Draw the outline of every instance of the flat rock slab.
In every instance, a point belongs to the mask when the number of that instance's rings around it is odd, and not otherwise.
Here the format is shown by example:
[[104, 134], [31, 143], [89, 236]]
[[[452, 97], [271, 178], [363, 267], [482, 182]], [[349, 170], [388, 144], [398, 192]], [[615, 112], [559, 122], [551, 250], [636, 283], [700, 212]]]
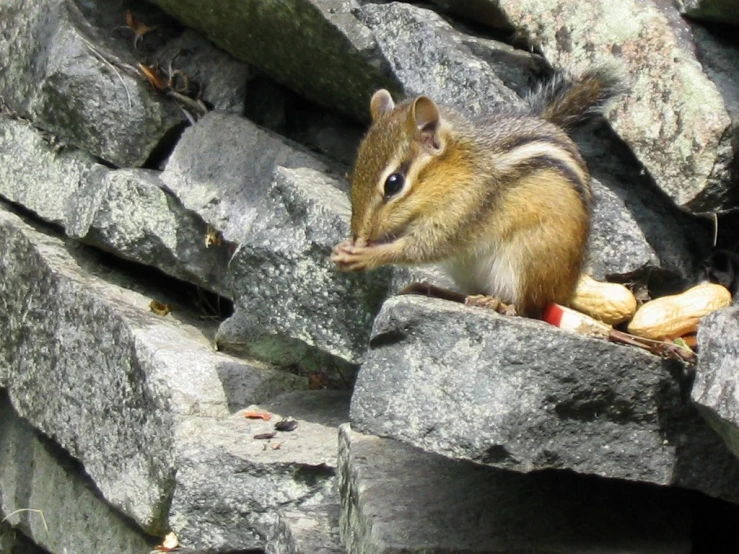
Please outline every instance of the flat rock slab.
[[109, 170], [101, 164], [96, 162], [93, 156], [72, 148], [57, 151], [50, 142], [50, 138], [35, 128], [28, 122], [0, 115], [0, 196], [38, 215], [47, 222], [66, 227], [70, 225], [74, 217], [68, 207], [75, 204], [76, 192], [82, 188], [86, 188], [89, 183], [101, 180]]
[[[305, 386], [305, 380], [291, 374], [257, 366], [217, 352], [201, 330], [188, 322], [185, 312], [164, 317], [153, 314], [149, 307], [152, 297], [115, 285], [116, 277], [81, 248], [68, 250], [61, 240], [34, 229], [13, 214], [0, 209], [0, 325], [4, 331], [0, 340], [0, 386], [7, 387], [11, 402], [20, 415], [80, 461], [107, 501], [137, 522], [145, 530], [156, 535], [165, 530], [167, 512], [175, 484], [176, 462], [175, 438], [178, 416], [226, 417], [233, 405], [245, 406]], [[166, 299], [166, 294], [159, 292], [156, 299]]]
[[699, 332], [699, 342], [701, 350], [695, 381], [692, 391], [692, 399], [700, 412], [717, 432], [722, 436], [733, 453], [739, 458], [739, 344], [736, 339], [739, 335], [739, 307], [733, 307], [711, 314], [701, 321]]
[[64, 461], [59, 452], [40, 440], [33, 429], [13, 412], [6, 394], [0, 394], [0, 514], [0, 518], [17, 528], [48, 552], [102, 552], [117, 554], [145, 553], [151, 549], [155, 541], [134, 528], [129, 522], [96, 494], [87, 477], [68, 460]]
[[317, 506], [309, 506], [291, 510], [281, 510], [269, 541], [265, 550], [266, 554], [347, 554], [347, 550], [341, 545], [339, 533], [339, 522], [340, 508], [337, 497], [337, 503]]
[[581, 553], [585, 554], [690, 553], [691, 549], [689, 534], [691, 517], [680, 492], [580, 476], [563, 472], [548, 472], [524, 475], [452, 460], [425, 452], [396, 441], [353, 432], [347, 424], [341, 428], [339, 452], [339, 476], [342, 507], [341, 525], [342, 539], [350, 552], [384, 554], [441, 552], [455, 554], [525, 552], [529, 554]]
[[[338, 424], [348, 419], [348, 393], [334, 391], [301, 391], [278, 397], [273, 401], [251, 406], [226, 419], [184, 417], [177, 431], [177, 485], [170, 512], [170, 524], [184, 546], [192, 548], [225, 551], [263, 548], [273, 535], [280, 509], [295, 514], [306, 508], [336, 501], [334, 480], [336, 464]], [[286, 416], [297, 421], [297, 428], [288, 432], [276, 431], [274, 425]], [[249, 411], [266, 412], [272, 417], [269, 421], [245, 418], [244, 414]], [[257, 438], [273, 432], [273, 438]]]
[[170, 275], [214, 291], [221, 291], [230, 255], [226, 248], [205, 244], [209, 226], [197, 214], [185, 208], [160, 180], [158, 171], [133, 168], [113, 170], [99, 163], [90, 155], [71, 147], [57, 151], [44, 134], [27, 122], [9, 117], [0, 117], [0, 196], [33, 212], [47, 222], [62, 226], [67, 235], [113, 253], [122, 258], [155, 267]]
[[739, 501], [739, 464], [680, 391], [679, 377], [684, 367], [638, 350], [559, 330], [544, 323], [522, 318], [509, 318], [481, 309], [420, 297], [394, 297], [387, 302], [375, 322], [369, 353], [359, 373], [352, 401], [351, 418], [356, 430], [391, 437], [446, 456], [525, 472], [551, 468], [572, 470], [581, 473], [697, 489], [710, 495]]
[[371, 32], [357, 17], [354, 12], [358, 7], [356, 0], [329, 1], [325, 0], [218, 0], [211, 4], [211, 9], [203, 10], [200, 0], [154, 0], [155, 3], [187, 25], [201, 31], [213, 42], [239, 59], [254, 65], [277, 81], [283, 83], [316, 102], [358, 117], [367, 118], [366, 100], [376, 88], [397, 86], [377, 48], [376, 42]]

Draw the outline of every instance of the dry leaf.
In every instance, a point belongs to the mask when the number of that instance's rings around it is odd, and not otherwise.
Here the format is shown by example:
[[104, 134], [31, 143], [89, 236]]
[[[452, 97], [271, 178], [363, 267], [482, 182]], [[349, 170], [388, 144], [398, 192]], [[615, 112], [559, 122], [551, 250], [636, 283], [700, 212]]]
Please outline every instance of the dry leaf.
[[275, 437], [277, 433], [275, 432], [266, 432], [268, 433], [264, 433], [258, 434], [253, 436], [253, 438], [259, 440], [263, 440], [270, 439]]
[[205, 243], [206, 248], [209, 248], [211, 246], [222, 246], [222, 237], [221, 232], [208, 225], [206, 232]]
[[138, 63], [138, 67], [145, 77], [154, 88], [160, 91], [165, 91], [169, 89], [169, 83], [157, 70], [155, 66], [147, 66], [141, 63]]
[[179, 546], [179, 542], [177, 537], [174, 532], [169, 532], [165, 537], [162, 544], [155, 547], [155, 551], [164, 552], [170, 552], [176, 550]]
[[152, 300], [149, 306], [152, 312], [158, 315], [163, 316], [168, 315], [171, 311], [170, 305], [160, 302], [156, 300]]
[[135, 33], [134, 47], [138, 48], [138, 43], [142, 40], [144, 36], [157, 28], [156, 26], [149, 26], [136, 18], [131, 11], [127, 11], [126, 16], [126, 25]]
[[269, 421], [272, 416], [268, 412], [258, 411], [253, 411], [252, 410], [244, 412], [244, 417], [250, 419], [261, 419], [265, 421]]

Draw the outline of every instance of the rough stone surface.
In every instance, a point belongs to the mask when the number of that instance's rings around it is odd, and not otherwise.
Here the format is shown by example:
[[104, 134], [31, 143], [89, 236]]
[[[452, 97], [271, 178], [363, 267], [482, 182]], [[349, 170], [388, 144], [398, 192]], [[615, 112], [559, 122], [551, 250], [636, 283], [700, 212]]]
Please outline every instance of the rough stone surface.
[[[186, 132], [163, 173], [139, 169], [110, 170], [72, 148], [56, 153], [39, 132], [21, 121], [0, 117], [0, 195], [24, 206], [51, 223], [62, 225], [69, 235], [133, 261], [157, 267], [169, 275], [194, 283], [235, 301], [236, 313], [219, 331], [219, 346], [229, 351], [253, 353], [282, 365], [297, 363], [312, 368], [328, 364], [341, 372], [336, 381], [351, 382], [354, 370], [346, 364], [362, 360], [373, 318], [385, 296], [411, 280], [406, 270], [385, 269], [371, 274], [348, 275], [337, 272], [328, 258], [334, 245], [348, 236], [349, 207], [343, 183], [332, 178], [338, 171], [311, 153], [236, 116], [212, 113]], [[205, 245], [208, 232], [221, 234], [223, 244]], [[310, 287], [295, 287], [295, 283], [311, 283]]]
[[526, 475], [450, 460], [392, 440], [355, 433], [346, 425], [341, 427], [339, 453], [339, 477], [342, 506], [341, 529], [343, 539], [350, 552], [387, 554], [435, 552], [462, 553], [506, 553], [517, 552], [554, 554], [559, 552], [596, 554], [633, 552], [666, 553], [691, 553], [689, 534], [691, 515], [678, 492], [562, 473], [550, 472]]
[[432, 0], [432, 2], [448, 10], [453, 14], [459, 15], [467, 19], [484, 24], [497, 29], [502, 29], [513, 32], [513, 28], [505, 14], [496, 3], [489, 0]]
[[257, 126], [245, 119], [226, 114], [210, 113], [195, 125], [186, 130], [171, 156], [161, 177], [165, 184], [181, 201], [185, 207], [198, 213], [211, 225], [221, 232], [226, 241], [242, 244], [247, 239], [258, 215], [258, 209], [269, 202], [266, 193], [270, 189], [276, 168], [282, 167], [290, 169], [305, 168], [336, 178], [330, 184], [337, 189], [338, 172], [327, 163], [299, 146]]
[[656, 253], [649, 243], [622, 199], [616, 193], [594, 180], [592, 184], [593, 192], [593, 211], [588, 249], [588, 261], [585, 269], [597, 279], [613, 274], [624, 274], [638, 269], [646, 265], [659, 265], [659, 260]]
[[[129, 53], [94, 44], [96, 33], [73, 3], [61, 0], [35, 0], [31, 2], [13, 0], [5, 4], [0, 47], [0, 93], [11, 110], [31, 118], [36, 125], [50, 131], [69, 142], [116, 165], [127, 166], [142, 165], [166, 133], [185, 120], [175, 104], [157, 96], [145, 80], [136, 73], [134, 60]], [[124, 23], [122, 11], [119, 25]]]
[[392, 272], [388, 269], [366, 274], [348, 275], [338, 272], [328, 258], [333, 246], [348, 236], [349, 204], [341, 183], [332, 178], [330, 167], [312, 155], [242, 119], [219, 114], [210, 114], [184, 134], [161, 177], [183, 205], [223, 234], [224, 240], [237, 245], [229, 262], [227, 281], [221, 293], [235, 301], [236, 314], [219, 335], [219, 345], [225, 348], [250, 341], [254, 343], [275, 339], [280, 347], [291, 348], [297, 340], [350, 362], [358, 362], [365, 349], [373, 314], [387, 295]]
[[269, 541], [265, 550], [266, 554], [346, 554], [347, 550], [341, 545], [339, 533], [339, 519], [340, 507], [338, 503], [317, 506], [303, 507], [299, 510], [281, 510]]
[[63, 226], [67, 234], [127, 259], [159, 268], [166, 273], [214, 291], [223, 291], [222, 281], [228, 264], [228, 250], [219, 246], [206, 247], [207, 224], [196, 214], [186, 209], [166, 188], [155, 171], [136, 169], [111, 170], [95, 162], [92, 157], [70, 147], [58, 151], [47, 142], [42, 134], [27, 123], [7, 117], [0, 117], [0, 196], [33, 212], [46, 221]]
[[[177, 487], [170, 512], [170, 524], [184, 545], [199, 549], [235, 550], [263, 548], [277, 520], [278, 509], [299, 510], [334, 499], [334, 479], [336, 463], [336, 436], [338, 423], [346, 421], [348, 394], [331, 391], [307, 391], [291, 394], [257, 406], [249, 406], [249, 410], [265, 410], [274, 415], [270, 421], [247, 420], [241, 411], [224, 420], [211, 420], [203, 418], [185, 418], [177, 431], [178, 458]], [[299, 424], [295, 431], [278, 433], [274, 438], [266, 440], [253, 439], [255, 435], [274, 431], [274, 426], [283, 416], [295, 418]]]
[[725, 179], [726, 165], [732, 156], [731, 122], [724, 103], [715, 85], [702, 73], [687, 26], [672, 5], [666, 2], [613, 2], [564, 3], [554, 0], [543, 2], [528, 0], [487, 0], [492, 9], [499, 9], [522, 37], [542, 52], [547, 61], [558, 67], [579, 69], [597, 63], [616, 64], [628, 78], [629, 93], [616, 103], [609, 114], [610, 123], [632, 149], [662, 189], [679, 205], [702, 210], [724, 205], [730, 198], [730, 182]]
[[80, 460], [106, 499], [152, 534], [162, 530], [174, 483], [174, 452], [175, 414], [222, 416], [229, 414], [229, 399], [219, 375], [227, 370], [231, 380], [245, 384], [239, 389], [245, 396], [238, 400], [242, 406], [304, 385], [301, 379], [285, 373], [255, 367], [215, 351], [200, 330], [171, 316], [162, 318], [151, 313], [148, 307], [151, 298], [107, 282], [94, 273], [112, 278], [81, 251], [73, 257], [60, 240], [36, 231], [4, 210], [0, 214], [0, 322], [4, 331], [0, 345], [3, 362], [0, 374], [0, 386], [8, 387], [10, 398], [18, 413]]
[[[739, 47], [735, 40], [735, 34], [730, 28], [708, 29], [702, 25], [691, 22], [690, 28], [695, 43], [697, 58], [701, 62], [704, 72], [717, 88], [722, 97], [732, 123], [729, 135], [735, 150], [726, 149], [724, 156], [714, 169], [714, 178], [720, 180], [731, 183], [739, 183], [739, 149], [735, 146], [739, 144], [739, 90], [736, 85], [739, 74]], [[729, 191], [728, 196], [731, 203], [735, 206], [739, 201], [739, 194], [734, 186]], [[739, 20], [739, 10], [735, 10], [736, 15]], [[716, 202], [723, 199], [717, 197]]]
[[365, 102], [375, 89], [383, 86], [397, 89], [397, 85], [390, 75], [372, 34], [353, 14], [360, 4], [355, 0], [330, 1], [324, 0], [252, 0], [242, 1], [220, 0], [209, 5], [209, 9], [203, 10], [201, 2], [194, 0], [153, 0], [161, 7], [188, 25], [203, 32], [213, 42], [237, 58], [254, 65], [277, 81], [285, 84], [321, 104], [366, 119], [369, 115]]
[[732, 24], [736, 25], [739, 24], [739, 11], [737, 8], [736, 3], [731, 0], [680, 0], [678, 3], [681, 13], [693, 19], [703, 21]]
[[[477, 115], [495, 106], [520, 104], [521, 100], [503, 81], [485, 56], [476, 54], [464, 41], [475, 42], [479, 50], [487, 50], [490, 56], [494, 50], [494, 46], [509, 53], [509, 62], [506, 66], [509, 73], [515, 75], [511, 80], [519, 90], [527, 90], [525, 69], [530, 71], [542, 64], [533, 56], [519, 53], [510, 55], [511, 48], [500, 45], [491, 40], [475, 39], [456, 30], [440, 16], [433, 11], [408, 4], [396, 2], [386, 5], [369, 4], [362, 7], [362, 18], [373, 31], [383, 54], [387, 59], [407, 95], [426, 94], [438, 102], [454, 106], [469, 115]], [[516, 74], [512, 60], [518, 60], [521, 65], [520, 73]]]
[[701, 347], [701, 354], [692, 391], [692, 398], [698, 409], [716, 431], [722, 436], [733, 453], [739, 458], [739, 345], [736, 340], [739, 335], [739, 307], [733, 307], [711, 314], [701, 321], [699, 332], [699, 339]]
[[70, 218], [68, 207], [73, 200], [78, 190], [97, 175], [103, 174], [107, 171], [105, 167], [95, 162], [91, 156], [75, 149], [64, 149], [57, 152], [43, 135], [28, 123], [7, 117], [0, 116], [0, 195], [8, 200], [21, 205], [51, 223], [66, 226]]
[[64, 463], [59, 454], [38, 438], [31, 427], [13, 412], [6, 395], [2, 394], [0, 398], [0, 498], [0, 518], [7, 517], [7, 521], [49, 552], [106, 552], [112, 554], [128, 554], [150, 551], [153, 541], [134, 528], [98, 496], [83, 473], [68, 460]]
[[167, 42], [156, 55], [157, 59], [169, 62], [173, 59], [173, 68], [184, 73], [200, 87], [203, 101], [215, 111], [243, 115], [248, 81], [252, 74], [248, 65], [235, 59], [192, 30], [186, 30], [183, 34]]
[[574, 470], [579, 473], [697, 489], [716, 497], [739, 501], [739, 463], [681, 394], [677, 377], [682, 368], [645, 352], [562, 331], [537, 321], [499, 316], [486, 310], [468, 308], [449, 302], [413, 297], [398, 297], [387, 301], [375, 322], [370, 350], [357, 378], [350, 416], [357, 430], [395, 438], [443, 455], [525, 472], [549, 468]]
[[[721, 552], [739, 511], [739, 439], [733, 369], [739, 317], [733, 308], [705, 321], [692, 404], [689, 368], [631, 349], [561, 332], [534, 321], [502, 318], [481, 310], [420, 298], [387, 298], [412, 280], [450, 286], [433, 268], [389, 268], [361, 275], [342, 274], [328, 260], [333, 245], [349, 237], [348, 171], [366, 122], [370, 94], [382, 86], [398, 96], [424, 93], [475, 116], [500, 103], [512, 105], [550, 65], [578, 69], [609, 60], [625, 70], [630, 90], [609, 113], [610, 122], [585, 127], [574, 136], [594, 178], [595, 199], [590, 271], [647, 284], [653, 294], [696, 280], [718, 229], [716, 264], [737, 241], [736, 213], [709, 211], [738, 201], [739, 57], [731, 28], [683, 20], [671, 2], [571, 3], [548, 0], [436, 0], [435, 4], [357, 0], [251, 0], [203, 2], [163, 0], [8, 0], [0, 10], [0, 195], [0, 276], [0, 519], [21, 508], [44, 510], [48, 534], [36, 512], [19, 512], [0, 526], [0, 551], [17, 554], [146, 551], [172, 527], [190, 552], [374, 552], [688, 552]], [[356, 425], [430, 450], [344, 432], [344, 544], [338, 541], [336, 427], [348, 420], [349, 390], [365, 357], [354, 400]], [[298, 429], [259, 440], [283, 415], [296, 418]], [[268, 422], [242, 417], [247, 408], [271, 411]], [[157, 7], [157, 3], [204, 32], [185, 28]], [[151, 312], [152, 299], [172, 306], [166, 317]], [[149, 83], [138, 64], [146, 64], [162, 78]], [[197, 98], [215, 112], [198, 118]]]
[[244, 116], [261, 126], [298, 142], [344, 165], [348, 169], [353, 164], [359, 142], [365, 130], [365, 125], [309, 100], [286, 87], [275, 82], [264, 75], [257, 75], [249, 81]]
[[7, 523], [0, 522], [0, 551], [6, 554], [45, 554], [45, 551], [36, 545], [22, 533], [18, 530], [13, 528]]
[[606, 275], [623, 275], [639, 269], [645, 265], [658, 266], [690, 281], [696, 278], [699, 271], [698, 262], [708, 255], [713, 236], [709, 226], [698, 221], [696, 217], [677, 208], [639, 168], [633, 157], [607, 129], [586, 127], [575, 133], [574, 137], [591, 173], [594, 201], [588, 265], [593, 274], [600, 278]]
[[222, 283], [228, 264], [228, 250], [221, 245], [205, 245], [209, 227], [198, 215], [184, 208], [174, 195], [167, 190], [157, 172], [143, 169], [123, 169], [94, 174], [68, 204], [67, 234], [113, 253], [122, 258], [159, 268], [166, 273], [212, 291], [223, 291]]
[[[117, 166], [142, 166], [156, 150], [187, 118], [175, 101], [156, 91], [146, 80], [137, 65], [157, 63], [166, 74], [180, 71], [173, 88], [181, 92], [185, 77], [194, 89], [200, 89], [202, 99], [213, 108], [242, 113], [248, 68], [215, 48], [193, 32], [173, 37], [171, 21], [163, 21], [161, 12], [152, 6], [133, 1], [101, 0], [92, 10], [89, 3], [58, 0], [35, 0], [31, 3], [14, 0], [4, 6], [4, 17], [0, 27], [0, 95], [10, 111], [29, 118], [35, 125], [48, 131], [63, 143], [70, 143]], [[142, 23], [150, 25], [154, 29], [134, 44], [132, 29], [125, 26], [127, 11], [133, 11]]]

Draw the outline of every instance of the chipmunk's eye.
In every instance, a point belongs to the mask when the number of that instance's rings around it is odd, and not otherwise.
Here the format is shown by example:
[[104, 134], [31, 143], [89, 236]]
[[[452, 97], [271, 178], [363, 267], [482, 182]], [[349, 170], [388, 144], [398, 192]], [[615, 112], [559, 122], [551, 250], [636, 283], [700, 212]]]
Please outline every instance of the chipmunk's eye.
[[404, 175], [400, 173], [393, 173], [386, 179], [384, 187], [384, 192], [385, 198], [389, 198], [393, 196], [399, 192], [402, 188], [405, 180]]

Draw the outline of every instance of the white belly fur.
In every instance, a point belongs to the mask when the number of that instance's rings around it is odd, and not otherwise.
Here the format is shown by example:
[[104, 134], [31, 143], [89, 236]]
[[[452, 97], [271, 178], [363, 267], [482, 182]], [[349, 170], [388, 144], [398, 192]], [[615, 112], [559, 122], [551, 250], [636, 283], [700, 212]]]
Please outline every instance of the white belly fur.
[[464, 294], [484, 294], [496, 297], [507, 303], [518, 303], [520, 292], [519, 278], [521, 271], [519, 257], [512, 248], [508, 246], [492, 244], [467, 255], [442, 262], [440, 266], [454, 281]]

